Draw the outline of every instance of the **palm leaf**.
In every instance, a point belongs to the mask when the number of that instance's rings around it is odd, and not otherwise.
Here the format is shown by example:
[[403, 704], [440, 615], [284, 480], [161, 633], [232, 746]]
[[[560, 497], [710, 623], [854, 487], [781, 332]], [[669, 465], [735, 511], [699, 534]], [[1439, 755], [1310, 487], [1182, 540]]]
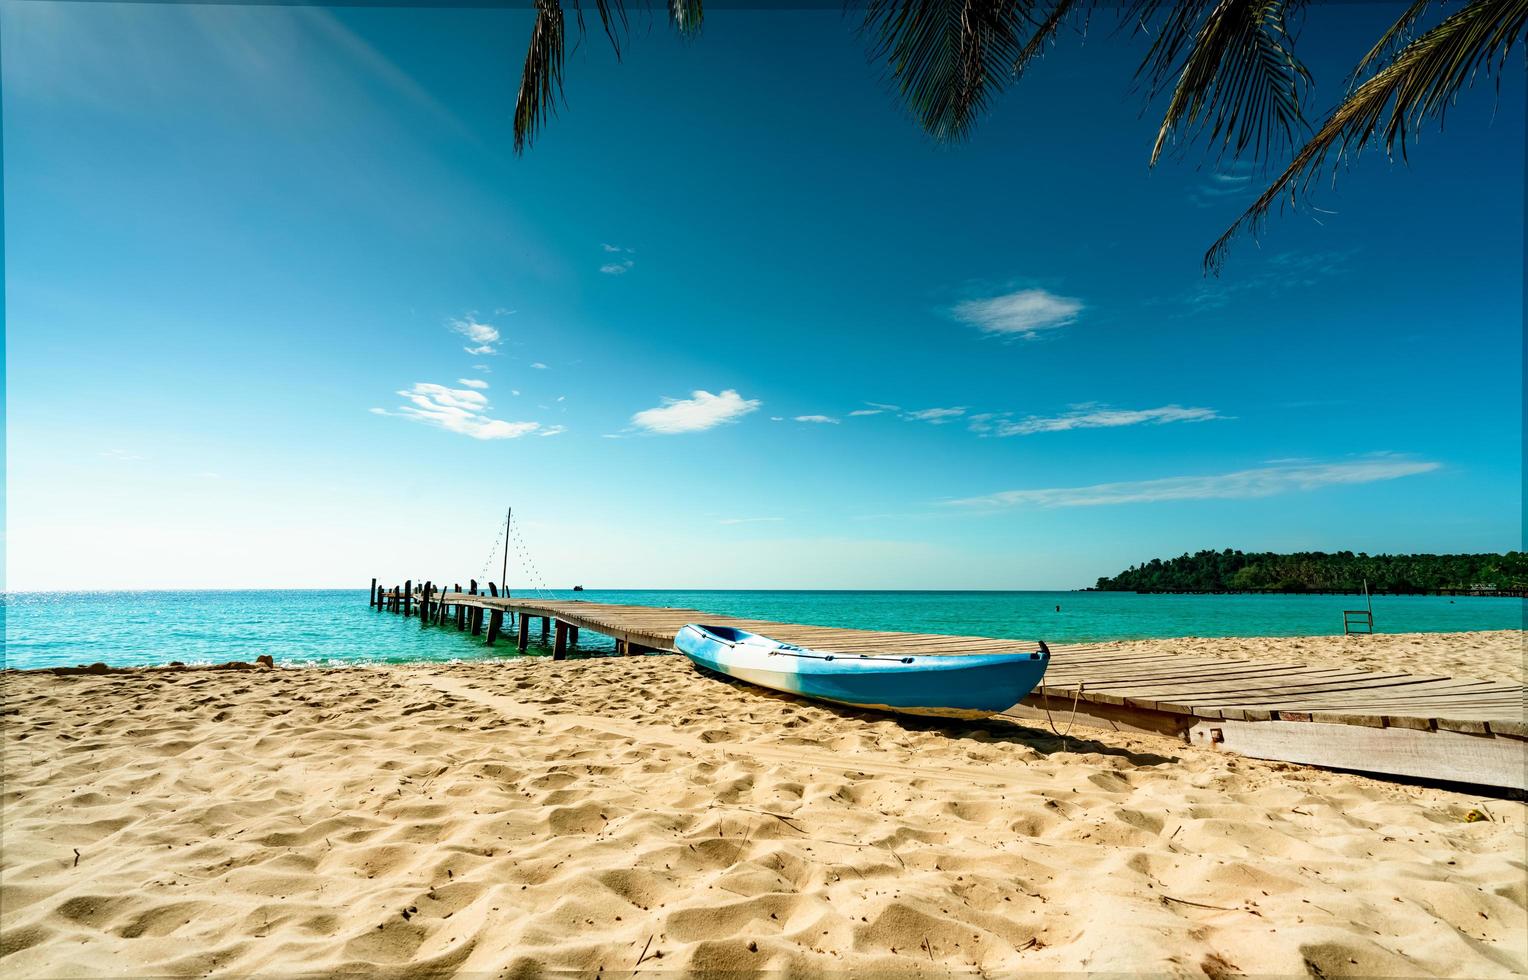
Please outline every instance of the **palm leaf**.
[[[1150, 76], [1152, 97], [1165, 88], [1170, 77], [1176, 80], [1149, 162], [1155, 166], [1174, 132], [1209, 129], [1209, 141], [1238, 156], [1249, 150], [1260, 158], [1284, 142], [1292, 143], [1303, 124], [1301, 105], [1303, 92], [1310, 84], [1309, 74], [1293, 53], [1285, 18], [1292, 0], [1222, 0], [1209, 4], [1198, 0], [1179, 0], [1171, 9], [1140, 70]], [[1163, 4], [1158, 0], [1141, 0], [1136, 7], [1138, 16], [1148, 20]]]
[[994, 95], [1006, 84], [1023, 48], [1021, 39], [1032, 0], [867, 0], [863, 30], [876, 38], [871, 57], [886, 60], [892, 81], [925, 130], [941, 141], [965, 138]]
[[669, 0], [669, 8], [670, 20], [681, 35], [692, 35], [698, 33], [702, 25], [703, 19], [703, 0]]
[[1351, 72], [1350, 77], [1355, 80], [1361, 76], [1369, 66], [1392, 51], [1400, 39], [1407, 34], [1429, 5], [1432, 0], [1415, 0], [1402, 15], [1386, 32], [1360, 61]]
[[550, 112], [554, 110], [554, 99], [561, 95], [565, 34], [563, 11], [558, 0], [534, 0], [537, 14], [528, 48], [517, 99], [514, 120], [514, 145], [516, 153], [521, 153], [544, 123]]
[[[623, 0], [595, 0], [596, 8], [604, 31], [618, 60], [622, 57], [621, 38], [629, 28], [629, 24]], [[586, 32], [582, 3], [577, 0], [573, 0], [580, 36]]]
[[1289, 166], [1208, 250], [1203, 261], [1208, 272], [1218, 272], [1232, 239], [1243, 230], [1257, 230], [1275, 201], [1288, 192], [1291, 205], [1334, 151], [1340, 163], [1351, 150], [1357, 155], [1370, 142], [1382, 142], [1392, 158], [1398, 146], [1404, 161], [1407, 137], [1425, 121], [1435, 117], [1441, 122], [1448, 106], [1479, 72], [1500, 71], [1509, 53], [1528, 27], [1528, 0], [1478, 0], [1436, 25], [1396, 53], [1387, 65], [1353, 91], [1323, 123], [1315, 135], [1295, 156]]
[[1045, 19], [1039, 25], [1021, 50], [1011, 69], [1014, 76], [1019, 76], [1052, 38], [1065, 18], [1078, 6], [1079, 2], [1090, 2], [1090, 0], [1058, 0]]

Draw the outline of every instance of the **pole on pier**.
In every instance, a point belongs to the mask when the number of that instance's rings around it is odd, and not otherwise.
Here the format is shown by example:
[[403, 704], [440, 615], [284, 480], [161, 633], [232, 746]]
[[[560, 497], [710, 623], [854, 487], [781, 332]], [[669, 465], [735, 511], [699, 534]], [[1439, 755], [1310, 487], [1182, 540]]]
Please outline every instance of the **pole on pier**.
[[569, 642], [573, 645], [577, 646], [579, 635], [579, 630], [577, 626], [569, 626]]
[[483, 608], [474, 606], [469, 609], [469, 616], [471, 623], [471, 635], [476, 636], [481, 635], [483, 624]]
[[490, 647], [493, 646], [501, 631], [503, 620], [503, 611], [495, 609], [490, 612], [486, 637], [485, 641], [485, 645]]
[[412, 580], [406, 580], [404, 585], [403, 608], [403, 615], [406, 617], [411, 614], [412, 602]]
[[494, 583], [490, 582], [487, 585], [491, 597], [498, 597], [498, 591]]
[[549, 621], [549, 617], [542, 615], [541, 620], [540, 633], [543, 643], [547, 640], [550, 628]]
[[529, 617], [522, 614], [519, 618], [517, 636], [517, 649], [522, 652], [527, 651], [529, 640]]
[[509, 591], [507, 587], [507, 564], [509, 543], [510, 525], [512, 514], [512, 508], [507, 508], [506, 515], [506, 522], [504, 536], [504, 549], [503, 564], [501, 574], [500, 586], [505, 596], [509, 596]]
[[371, 584], [369, 592], [368, 603], [369, 607], [374, 607], [378, 606], [377, 579], [373, 577], [371, 580]]
[[568, 625], [559, 619], [556, 623], [553, 651], [553, 660], [566, 660], [567, 649]]
[[431, 610], [431, 604], [432, 582], [426, 581], [423, 587], [419, 615], [422, 630], [429, 625]]

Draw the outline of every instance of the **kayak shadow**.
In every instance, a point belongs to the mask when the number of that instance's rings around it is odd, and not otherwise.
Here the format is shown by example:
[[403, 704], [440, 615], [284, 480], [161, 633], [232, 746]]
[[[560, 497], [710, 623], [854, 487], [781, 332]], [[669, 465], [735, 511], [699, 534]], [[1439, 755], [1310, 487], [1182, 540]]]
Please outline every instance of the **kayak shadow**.
[[1001, 714], [975, 720], [915, 715], [861, 708], [782, 692], [762, 687], [694, 665], [701, 674], [762, 699], [800, 706], [809, 706], [853, 720], [867, 722], [891, 722], [910, 732], [940, 734], [954, 742], [969, 742], [973, 747], [1009, 744], [1024, 747], [1046, 756], [1061, 752], [1104, 755], [1119, 758], [1137, 766], [1174, 765], [1182, 760], [1177, 756], [1136, 750], [1100, 741], [1072, 730], [1061, 736], [1043, 724]]

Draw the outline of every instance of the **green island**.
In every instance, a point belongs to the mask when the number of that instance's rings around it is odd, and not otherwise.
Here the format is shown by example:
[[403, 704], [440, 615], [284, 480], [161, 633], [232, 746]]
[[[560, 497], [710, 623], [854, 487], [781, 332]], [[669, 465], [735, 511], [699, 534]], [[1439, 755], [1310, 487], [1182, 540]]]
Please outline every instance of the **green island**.
[[1455, 554], [1368, 555], [1359, 551], [1285, 553], [1204, 550], [1165, 560], [1155, 559], [1097, 581], [1097, 591], [1131, 591], [1145, 593], [1357, 593], [1366, 587], [1374, 594], [1475, 594], [1523, 596], [1528, 588], [1528, 555], [1515, 551], [1502, 554]]

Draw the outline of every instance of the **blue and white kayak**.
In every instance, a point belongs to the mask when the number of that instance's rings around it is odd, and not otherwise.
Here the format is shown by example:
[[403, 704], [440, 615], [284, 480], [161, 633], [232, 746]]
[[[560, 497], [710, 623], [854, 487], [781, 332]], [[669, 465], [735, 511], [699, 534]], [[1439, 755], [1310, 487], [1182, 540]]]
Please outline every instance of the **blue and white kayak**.
[[981, 655], [864, 655], [819, 651], [788, 644], [733, 627], [687, 624], [678, 631], [674, 646], [695, 664], [715, 672], [778, 691], [858, 707], [912, 714], [976, 719], [1007, 709], [1022, 700], [1042, 679], [1051, 655], [1042, 641], [1039, 651]]

